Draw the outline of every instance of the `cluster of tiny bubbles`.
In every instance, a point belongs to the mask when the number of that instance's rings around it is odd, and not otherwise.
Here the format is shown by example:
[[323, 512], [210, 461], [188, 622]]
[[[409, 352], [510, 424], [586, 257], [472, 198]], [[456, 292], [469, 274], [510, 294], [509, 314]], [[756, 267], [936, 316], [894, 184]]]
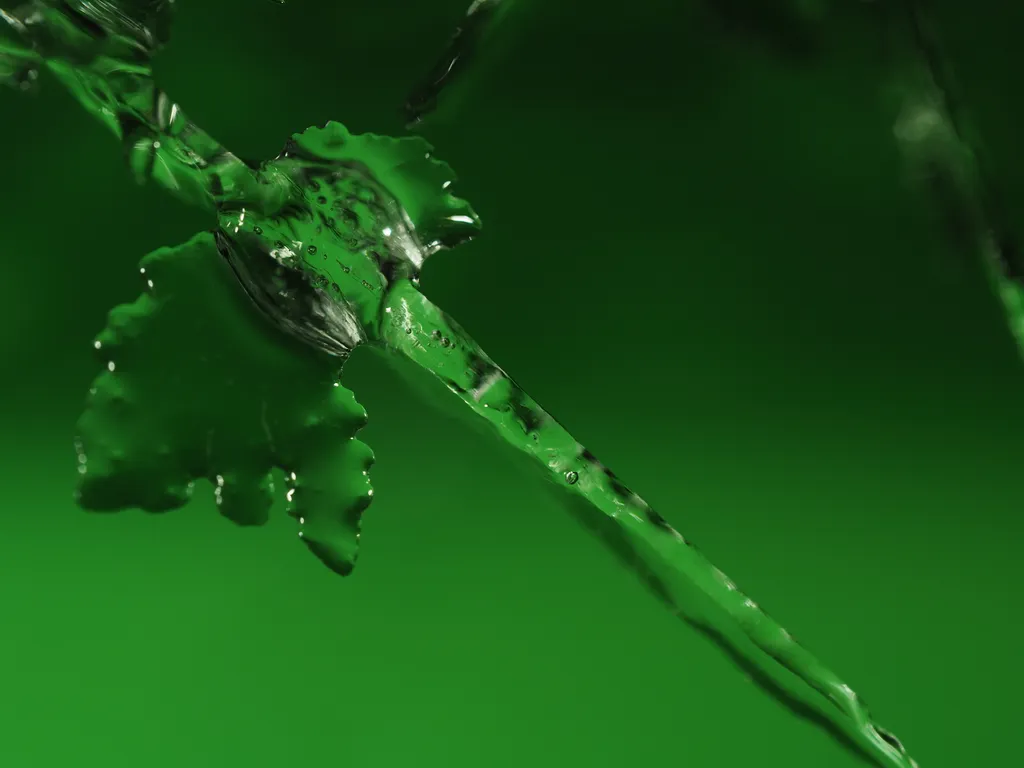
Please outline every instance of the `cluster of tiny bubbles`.
[[[82, 442], [79, 438], [76, 438], [74, 442], [78, 463], [78, 470], [79, 474], [87, 474], [87, 464], [88, 460]], [[80, 490], [76, 489], [75, 493], [76, 501], [80, 495]], [[95, 387], [89, 391], [95, 394]]]

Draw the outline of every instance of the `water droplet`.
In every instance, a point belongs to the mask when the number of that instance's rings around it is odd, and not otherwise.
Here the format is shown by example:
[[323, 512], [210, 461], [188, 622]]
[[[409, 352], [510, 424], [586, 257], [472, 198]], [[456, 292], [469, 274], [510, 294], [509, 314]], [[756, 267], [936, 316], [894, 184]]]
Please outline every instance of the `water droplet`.
[[307, 253], [311, 255], [312, 255], [316, 254], [318, 248], [314, 245], [309, 245], [307, 248]]
[[578, 482], [579, 476], [577, 472], [570, 470], [565, 473], [565, 478], [566, 482], [570, 485], [574, 485]]
[[253, 230], [255, 234], [260, 235], [264, 234], [262, 228], [258, 226], [254, 226]]
[[441, 339], [441, 343], [443, 347], [449, 347], [451, 344], [450, 339], [446, 337], [445, 337]]

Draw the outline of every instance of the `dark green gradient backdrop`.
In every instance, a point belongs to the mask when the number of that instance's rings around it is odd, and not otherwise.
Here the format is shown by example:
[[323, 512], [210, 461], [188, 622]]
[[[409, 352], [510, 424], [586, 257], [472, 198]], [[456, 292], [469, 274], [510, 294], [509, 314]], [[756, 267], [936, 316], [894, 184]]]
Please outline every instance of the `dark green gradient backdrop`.
[[[1020, 713], [1020, 525], [1024, 483], [1024, 370], [978, 268], [943, 245], [922, 205], [904, 188], [887, 110], [878, 94], [885, 75], [875, 30], [854, 2], [835, 5], [816, 32], [822, 51], [808, 61], [789, 60], [753, 34], [724, 34], [688, 4], [649, 0], [597, 7], [555, 0], [528, 5], [456, 115], [426, 130], [486, 222], [484, 238], [430, 262], [422, 284], [544, 406], [853, 686], [926, 768], [1010, 765]], [[38, 96], [0, 93], [2, 160], [0, 322], [0, 764], [14, 768], [524, 766], [848, 767], [855, 759], [761, 693], [716, 649], [667, 614], [568, 517], [542, 481], [495, 441], [426, 403], [374, 355], [356, 353], [345, 376], [372, 417], [363, 437], [376, 450], [376, 499], [365, 520], [362, 557], [351, 579], [336, 578], [305, 551], [280, 515], [264, 530], [240, 530], [218, 517], [206, 494], [178, 514], [89, 516], [74, 508], [72, 427], [95, 367], [89, 344], [111, 306], [138, 295], [137, 259], [153, 248], [183, 242], [207, 223], [160, 192], [132, 185], [115, 142], [47, 78]], [[291, 132], [338, 118], [356, 131], [399, 132], [398, 105], [462, 16], [467, 0], [263, 3], [259, 0], [181, 0], [174, 39], [157, 66], [166, 88], [199, 123], [243, 157], [272, 157]], [[962, 83], [1011, 193], [1024, 191], [1020, 104], [1008, 104], [1021, 63], [1009, 60], [1021, 11], [982, 3], [941, 19]], [[421, 388], [458, 408], [441, 385]]]

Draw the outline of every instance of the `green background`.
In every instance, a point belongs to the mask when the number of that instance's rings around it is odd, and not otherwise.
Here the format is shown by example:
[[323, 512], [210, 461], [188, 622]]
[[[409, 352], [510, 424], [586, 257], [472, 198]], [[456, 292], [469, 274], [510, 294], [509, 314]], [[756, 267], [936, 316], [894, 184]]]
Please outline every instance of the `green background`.
[[[723, 27], [696, 4], [653, 0], [598, 5], [522, 1], [478, 78], [462, 85], [459, 104], [424, 129], [485, 221], [484, 237], [429, 262], [422, 284], [538, 401], [854, 687], [925, 768], [1002, 765], [1013, 761], [1020, 710], [1021, 501], [1024, 496], [1024, 369], [985, 281], [969, 255], [951, 252], [906, 180], [893, 137], [880, 30], [860, 2], [834, 3], [807, 32], [816, 46], [799, 57], [779, 48], [779, 29]], [[172, 515], [87, 515], [74, 507], [73, 425], [96, 367], [89, 345], [109, 309], [138, 295], [137, 259], [152, 249], [182, 242], [209, 223], [159, 191], [132, 185], [117, 143], [46, 77], [38, 94], [1, 93], [0, 459], [0, 762], [13, 768], [270, 766], [769, 766], [842, 768], [860, 764], [826, 735], [765, 696], [708, 641], [671, 617], [570, 519], [545, 483], [498, 443], [450, 418], [455, 398], [430, 382], [422, 398], [375, 356], [357, 351], [344, 376], [371, 415], [362, 437], [376, 450], [375, 500], [365, 519], [361, 560], [349, 580], [332, 575], [298, 543], [290, 519], [244, 531], [219, 518], [208, 495]], [[273, 157], [290, 133], [337, 118], [355, 131], [401, 132], [397, 107], [456, 27], [468, 0], [292, 0], [282, 8], [259, 0], [181, 0], [171, 45], [158, 58], [158, 77], [194, 120], [244, 158]], [[1017, 8], [945, 2], [939, 15], [952, 60], [1011, 200], [1024, 200], [1021, 104], [1012, 104]]]

